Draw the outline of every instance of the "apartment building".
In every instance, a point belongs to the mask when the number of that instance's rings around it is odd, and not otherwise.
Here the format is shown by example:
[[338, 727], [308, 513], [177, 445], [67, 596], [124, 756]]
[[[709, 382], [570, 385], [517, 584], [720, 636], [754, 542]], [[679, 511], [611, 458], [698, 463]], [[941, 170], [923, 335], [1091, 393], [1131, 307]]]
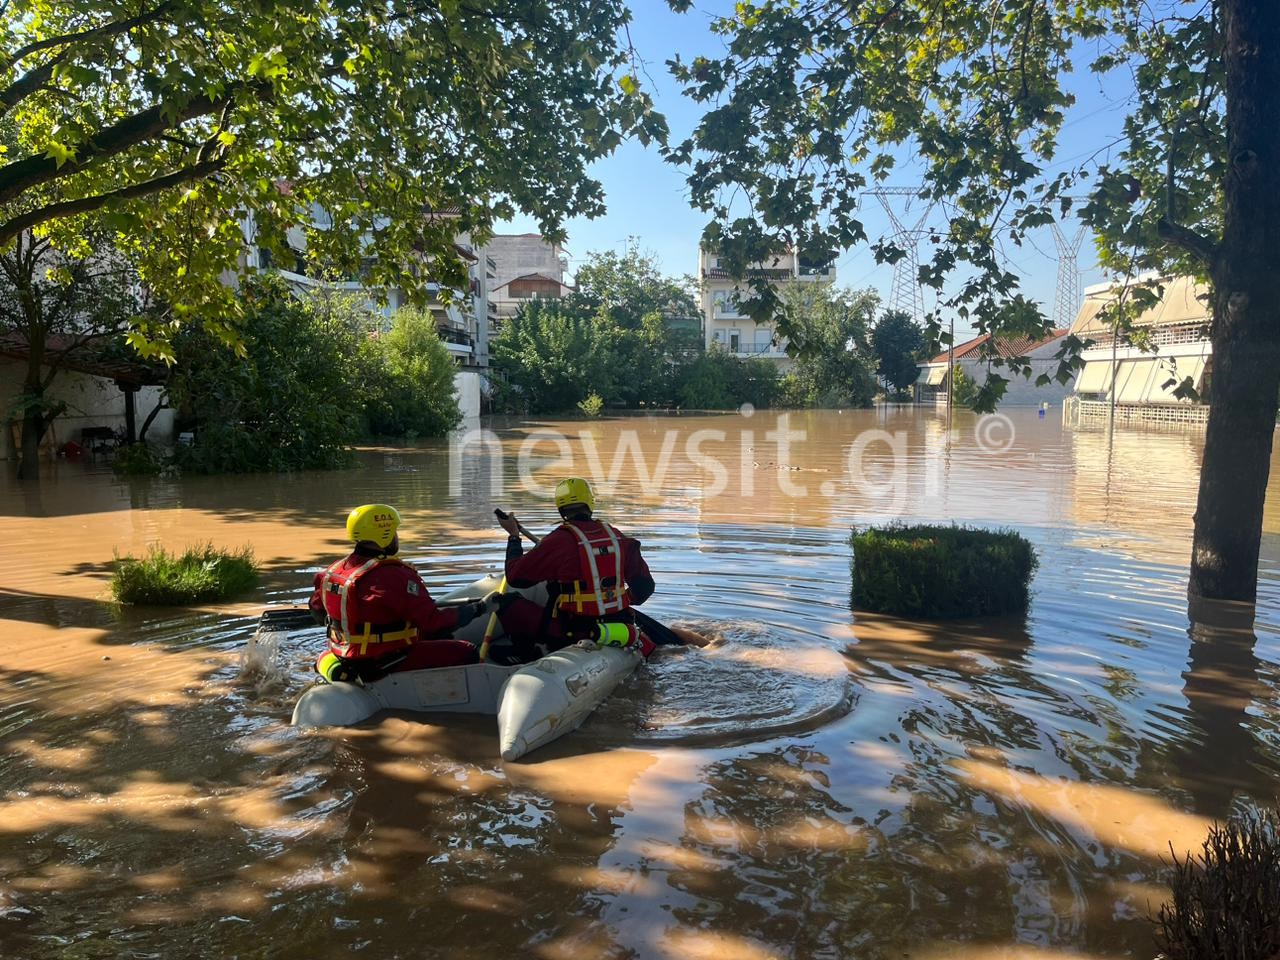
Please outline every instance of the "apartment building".
[[[484, 371], [489, 366], [490, 296], [496, 274], [496, 265], [475, 248], [466, 234], [460, 234], [454, 241], [455, 252], [468, 266], [468, 288], [464, 290], [447, 289], [433, 283], [427, 284], [428, 301], [426, 305], [436, 323], [441, 339], [460, 367]], [[243, 221], [247, 264], [260, 269], [274, 269], [297, 291], [323, 288], [352, 294], [363, 299], [367, 309], [388, 319], [401, 307], [408, 305], [408, 296], [402, 288], [369, 287], [360, 277], [337, 282], [309, 275], [306, 260], [306, 233], [300, 226], [289, 230], [286, 240], [293, 257], [286, 263], [275, 263], [270, 251], [257, 245], [253, 217], [249, 214]], [[322, 228], [328, 221], [328, 213], [316, 207], [312, 214], [314, 224]]]
[[504, 320], [515, 315], [521, 305], [533, 299], [552, 299], [567, 295], [573, 288], [566, 280], [569, 262], [568, 253], [561, 245], [545, 240], [540, 234], [494, 235], [485, 246], [483, 254], [494, 261], [495, 277], [490, 288], [494, 331]]
[[776, 285], [798, 282], [835, 282], [835, 264], [809, 264], [792, 252], [778, 255], [768, 261], [755, 265], [742, 282], [735, 281], [722, 265], [719, 253], [703, 248], [698, 256], [704, 343], [707, 349], [718, 347], [743, 358], [758, 357], [776, 361], [783, 370], [792, 364], [786, 353], [786, 339], [777, 335], [773, 322], [756, 323], [739, 305], [740, 301], [751, 298], [750, 280], [762, 277]]

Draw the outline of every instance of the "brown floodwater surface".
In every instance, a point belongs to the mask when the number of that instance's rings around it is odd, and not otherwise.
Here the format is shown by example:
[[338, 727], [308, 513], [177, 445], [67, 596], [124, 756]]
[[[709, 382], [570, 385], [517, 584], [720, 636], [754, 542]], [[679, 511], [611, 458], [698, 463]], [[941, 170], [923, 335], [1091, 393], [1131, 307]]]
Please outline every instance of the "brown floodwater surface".
[[[1070, 430], [1026, 410], [992, 422], [919, 410], [885, 410], [490, 424], [488, 441], [365, 450], [354, 471], [288, 476], [118, 480], [99, 465], [55, 464], [39, 486], [0, 486], [0, 616], [16, 645], [0, 676], [0, 958], [422, 958], [867, 958], [1051, 960], [1153, 956], [1149, 913], [1162, 899], [1167, 851], [1195, 849], [1211, 821], [1280, 790], [1280, 517], [1269, 497], [1256, 622], [1243, 627], [1215, 614], [1189, 624], [1183, 592], [1203, 436], [1183, 430]], [[263, 606], [304, 601], [315, 572], [342, 552], [344, 513], [358, 502], [387, 501], [402, 509], [404, 554], [440, 592], [497, 567], [505, 546], [491, 509], [505, 505], [536, 531], [553, 523], [549, 484], [570, 471], [598, 478], [602, 515], [641, 539], [659, 587], [646, 612], [711, 636], [710, 646], [662, 654], [625, 683], [581, 730], [515, 764], [499, 760], [493, 718], [385, 716], [359, 729], [302, 733], [287, 724], [321, 641], [313, 630], [285, 635], [241, 662]], [[1014, 527], [1035, 542], [1041, 560], [1027, 617], [916, 625], [849, 611], [849, 529], [893, 517]], [[112, 554], [206, 542], [253, 546], [267, 573], [259, 590], [235, 604], [190, 610], [116, 609], [106, 599]]]

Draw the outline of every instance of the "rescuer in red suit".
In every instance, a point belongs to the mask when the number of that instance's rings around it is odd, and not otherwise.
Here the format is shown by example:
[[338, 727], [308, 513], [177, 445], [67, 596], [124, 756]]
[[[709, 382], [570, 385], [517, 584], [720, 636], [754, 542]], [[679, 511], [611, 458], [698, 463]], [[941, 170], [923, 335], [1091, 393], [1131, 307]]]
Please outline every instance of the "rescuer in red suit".
[[556, 504], [564, 522], [525, 554], [516, 517], [507, 513], [499, 522], [509, 535], [505, 569], [508, 586], [522, 589], [546, 582], [551, 596], [545, 609], [521, 597], [502, 597], [500, 617], [505, 632], [510, 636], [521, 659], [537, 657], [537, 644], [553, 650], [587, 638], [603, 645], [628, 646], [637, 643], [647, 657], [653, 645], [636, 627], [631, 608], [644, 602], [654, 593], [655, 583], [643, 557], [639, 541], [625, 535], [611, 525], [593, 517], [595, 501], [589, 482], [581, 478], [566, 478], [556, 486]]
[[368, 504], [353, 509], [347, 519], [347, 535], [356, 544], [351, 554], [315, 576], [315, 589], [308, 605], [317, 619], [327, 625], [328, 646], [317, 662], [317, 669], [327, 680], [374, 680], [389, 672], [459, 665], [477, 661], [476, 648], [464, 640], [445, 639], [456, 629], [489, 610], [495, 601], [486, 599], [455, 607], [437, 607], [417, 571], [397, 557], [399, 513], [386, 504]]

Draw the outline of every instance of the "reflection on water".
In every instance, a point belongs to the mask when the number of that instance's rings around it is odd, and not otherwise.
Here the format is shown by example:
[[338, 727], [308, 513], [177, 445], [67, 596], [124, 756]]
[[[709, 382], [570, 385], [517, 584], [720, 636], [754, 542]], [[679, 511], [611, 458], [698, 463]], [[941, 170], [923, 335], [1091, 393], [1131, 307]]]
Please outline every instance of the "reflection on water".
[[[1246, 801], [1273, 797], [1280, 775], [1277, 519], [1271, 499], [1257, 622], [1206, 609], [1189, 628], [1183, 595], [1201, 440], [1194, 432], [1065, 432], [1055, 420], [1013, 413], [1017, 441], [1002, 453], [982, 449], [963, 414], [952, 438], [931, 411], [796, 413], [786, 425], [806, 435], [779, 453], [774, 414], [502, 425], [497, 446], [450, 457], [449, 444], [365, 452], [359, 471], [291, 477], [123, 481], [63, 464], [42, 487], [0, 490], [1, 614], [22, 651], [0, 669], [0, 955], [31, 958], [188, 956], [322, 958], [361, 953], [371, 957], [936, 958], [1149, 957], [1148, 909], [1161, 898], [1161, 855], [1196, 845], [1208, 822]], [[715, 646], [665, 655], [621, 690], [584, 729], [517, 765], [499, 762], [491, 718], [389, 718], [360, 730], [303, 735], [286, 725], [319, 639], [290, 633], [248, 674], [238, 660], [263, 605], [302, 600], [314, 571], [341, 551], [342, 518], [353, 503], [385, 499], [403, 508], [406, 550], [435, 590], [460, 585], [499, 561], [503, 544], [490, 512], [500, 502], [536, 529], [552, 522], [549, 498], [518, 488], [522, 444], [527, 468], [539, 484], [596, 459], [607, 475], [619, 449], [645, 452], [645, 470], [624, 455], [603, 504], [611, 520], [641, 538], [660, 585], [648, 612], [718, 633]], [[939, 626], [848, 612], [848, 529], [892, 515], [1014, 526], [1035, 541], [1042, 559], [1028, 616]], [[227, 609], [117, 612], [103, 599], [112, 553], [206, 540], [252, 544], [269, 571], [259, 593]], [[568, 434], [565, 449], [530, 440], [549, 427]], [[727, 465], [721, 484], [705, 456]]]

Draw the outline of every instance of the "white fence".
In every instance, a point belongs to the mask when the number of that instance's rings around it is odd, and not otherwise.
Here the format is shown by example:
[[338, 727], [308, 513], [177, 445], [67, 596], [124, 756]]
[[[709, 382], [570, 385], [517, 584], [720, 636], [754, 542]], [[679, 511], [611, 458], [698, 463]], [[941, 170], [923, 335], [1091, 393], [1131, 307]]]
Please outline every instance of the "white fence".
[[[1209, 409], [1208, 405], [1190, 404], [1131, 404], [1117, 403], [1114, 408], [1115, 423], [1179, 424], [1200, 425], [1207, 423]], [[1109, 401], [1097, 401], [1083, 400], [1077, 397], [1068, 397], [1063, 408], [1063, 423], [1067, 426], [1075, 426], [1084, 423], [1105, 423], [1111, 415], [1112, 406]]]

